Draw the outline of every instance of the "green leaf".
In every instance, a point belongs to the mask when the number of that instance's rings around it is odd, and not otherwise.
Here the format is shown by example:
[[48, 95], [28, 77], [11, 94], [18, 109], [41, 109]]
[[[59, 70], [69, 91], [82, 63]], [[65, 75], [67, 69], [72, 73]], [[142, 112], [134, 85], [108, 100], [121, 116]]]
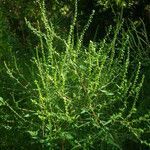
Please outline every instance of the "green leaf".
[[28, 118], [29, 117], [31, 116], [28, 114], [27, 113], [24, 117]]
[[89, 111], [85, 108], [80, 109], [82, 110], [81, 113], [82, 114], [87, 113]]
[[105, 90], [101, 90], [101, 92], [108, 96], [111, 96], [115, 94], [110, 92], [109, 92]]
[[61, 135], [62, 138], [65, 139], [71, 140], [75, 138], [68, 132], [62, 132]]
[[38, 131], [27, 131], [32, 137], [33, 138], [37, 137], [38, 133]]
[[5, 103], [2, 97], [0, 97], [0, 106], [6, 105], [5, 104]]

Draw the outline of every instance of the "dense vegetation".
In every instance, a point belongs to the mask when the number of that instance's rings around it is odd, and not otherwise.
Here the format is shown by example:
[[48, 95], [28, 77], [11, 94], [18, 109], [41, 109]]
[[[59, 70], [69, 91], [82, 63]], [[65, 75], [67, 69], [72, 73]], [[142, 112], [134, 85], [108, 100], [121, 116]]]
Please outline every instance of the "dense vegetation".
[[13, 0], [0, 0], [0, 7], [0, 91], [0, 149], [5, 150], [13, 149], [24, 150], [28, 149], [43, 150], [60, 149], [64, 150], [77, 149], [124, 150], [128, 149], [147, 150], [150, 148], [150, 102], [149, 88], [150, 80], [150, 45], [149, 41], [150, 7], [148, 0], [92, 0], [78, 0], [59, 1], [55, 0], [43, 1]]

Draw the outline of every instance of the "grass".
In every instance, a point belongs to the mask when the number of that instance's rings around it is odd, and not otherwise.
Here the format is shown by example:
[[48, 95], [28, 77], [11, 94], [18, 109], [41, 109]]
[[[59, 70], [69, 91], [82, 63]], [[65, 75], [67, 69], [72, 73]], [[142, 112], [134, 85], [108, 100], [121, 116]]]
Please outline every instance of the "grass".
[[[10, 99], [0, 99], [3, 112], [2, 116], [3, 122], [3, 129], [10, 132], [16, 132], [23, 141], [19, 147], [24, 150], [27, 145], [24, 142], [29, 143], [29, 148], [42, 149], [96, 149], [108, 150], [111, 149], [123, 149], [123, 144], [129, 139], [141, 144], [150, 145], [147, 139], [149, 128], [149, 114], [140, 114], [138, 110], [139, 96], [142, 85], [144, 81], [144, 75], [140, 75], [141, 64], [139, 61], [134, 74], [130, 75], [129, 69], [130, 65], [130, 34], [123, 32], [122, 27], [122, 22], [119, 22], [115, 28], [111, 28], [104, 39], [97, 43], [90, 41], [86, 48], [83, 44], [84, 35], [91, 22], [94, 12], [91, 15], [87, 24], [80, 35], [75, 39], [74, 29], [77, 17], [77, 3], [76, 7], [74, 19], [66, 39], [62, 39], [55, 31], [55, 27], [48, 20], [46, 16], [44, 4], [39, 3], [41, 14], [41, 27], [35, 28], [26, 20], [28, 26], [35, 35], [40, 39], [35, 53], [35, 57], [31, 60], [31, 65], [24, 69], [14, 57], [14, 66], [9, 66], [5, 63], [6, 71], [14, 85], [14, 93]], [[10, 137], [6, 136], [5, 140], [1, 144], [1, 148], [13, 145], [11, 141], [7, 142]], [[29, 70], [25, 75], [23, 70]], [[19, 143], [19, 139], [13, 143]], [[18, 89], [21, 94], [17, 95]]]

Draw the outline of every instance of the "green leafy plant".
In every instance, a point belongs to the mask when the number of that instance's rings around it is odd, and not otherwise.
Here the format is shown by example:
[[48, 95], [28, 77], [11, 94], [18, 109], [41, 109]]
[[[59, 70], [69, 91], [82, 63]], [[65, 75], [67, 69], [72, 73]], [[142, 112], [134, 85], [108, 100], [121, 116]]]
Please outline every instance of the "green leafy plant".
[[[42, 19], [42, 25], [35, 29], [30, 22], [26, 20], [27, 25], [31, 30], [39, 39], [39, 43], [36, 49], [36, 55], [32, 61], [32, 67], [30, 76], [33, 80], [30, 81], [30, 97], [25, 99], [29, 102], [26, 106], [22, 105], [20, 101], [15, 98], [13, 102], [5, 101], [6, 106], [11, 110], [19, 123], [18, 128], [22, 128], [24, 133], [31, 136], [33, 143], [40, 143], [41, 149], [122, 149], [122, 146], [126, 139], [131, 139], [146, 145], [150, 146], [149, 141], [143, 138], [145, 134], [148, 134], [149, 128], [149, 114], [139, 115], [137, 102], [138, 102], [139, 94], [144, 80], [144, 76], [140, 76], [141, 63], [139, 63], [135, 73], [130, 77], [129, 69], [130, 63], [129, 34], [122, 31], [122, 22], [118, 22], [116, 28], [110, 28], [105, 38], [98, 43], [90, 41], [88, 47], [83, 46], [84, 35], [89, 26], [94, 14], [94, 11], [80, 34], [76, 40], [74, 36], [74, 29], [77, 18], [77, 3], [76, 3], [74, 20], [70, 27], [70, 31], [67, 38], [61, 38], [55, 31], [53, 24], [49, 22], [46, 15], [44, 3], [39, 3]], [[19, 72], [17, 61], [14, 69], [12, 69], [5, 64], [9, 76], [19, 85], [24, 87], [24, 89], [28, 89], [16, 75], [15, 70]], [[21, 90], [26, 93], [28, 90]], [[140, 125], [144, 123], [144, 127]]]

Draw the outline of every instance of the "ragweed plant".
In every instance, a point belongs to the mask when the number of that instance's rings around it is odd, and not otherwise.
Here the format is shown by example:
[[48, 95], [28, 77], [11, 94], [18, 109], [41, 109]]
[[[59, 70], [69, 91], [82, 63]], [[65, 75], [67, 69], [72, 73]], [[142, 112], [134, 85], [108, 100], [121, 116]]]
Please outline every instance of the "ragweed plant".
[[[90, 41], [88, 47], [84, 47], [83, 43], [84, 35], [92, 19], [94, 12], [92, 14], [87, 24], [80, 35], [76, 40], [74, 37], [74, 29], [77, 18], [77, 4], [76, 2], [75, 13], [73, 23], [70, 27], [70, 31], [67, 38], [63, 39], [55, 33], [54, 25], [50, 22], [49, 22], [45, 12], [45, 7], [44, 3], [39, 3], [41, 14], [42, 26], [40, 26], [36, 29], [26, 20], [27, 25], [35, 35], [39, 37], [39, 43], [36, 49], [36, 55], [32, 61], [33, 68], [31, 75], [34, 80], [32, 82], [34, 96], [30, 97], [31, 110], [22, 108], [18, 112], [11, 107], [7, 102], [5, 102], [14, 113], [17, 114], [21, 111], [18, 117], [23, 124], [29, 124], [26, 128], [24, 127], [25, 132], [31, 136], [34, 143], [41, 143], [41, 149], [122, 149], [123, 144], [127, 139], [131, 139], [146, 145], [150, 146], [149, 141], [143, 137], [148, 134], [149, 128], [149, 114], [139, 115], [137, 102], [142, 85], [144, 80], [144, 76], [140, 76], [140, 62], [135, 73], [131, 76], [129, 71], [130, 61], [129, 35], [122, 31], [122, 24], [120, 21], [114, 31], [111, 27], [105, 38], [98, 43]], [[9, 68], [6, 63], [7, 71], [12, 78], [16, 79]], [[115, 32], [113, 37], [109, 34]]]

